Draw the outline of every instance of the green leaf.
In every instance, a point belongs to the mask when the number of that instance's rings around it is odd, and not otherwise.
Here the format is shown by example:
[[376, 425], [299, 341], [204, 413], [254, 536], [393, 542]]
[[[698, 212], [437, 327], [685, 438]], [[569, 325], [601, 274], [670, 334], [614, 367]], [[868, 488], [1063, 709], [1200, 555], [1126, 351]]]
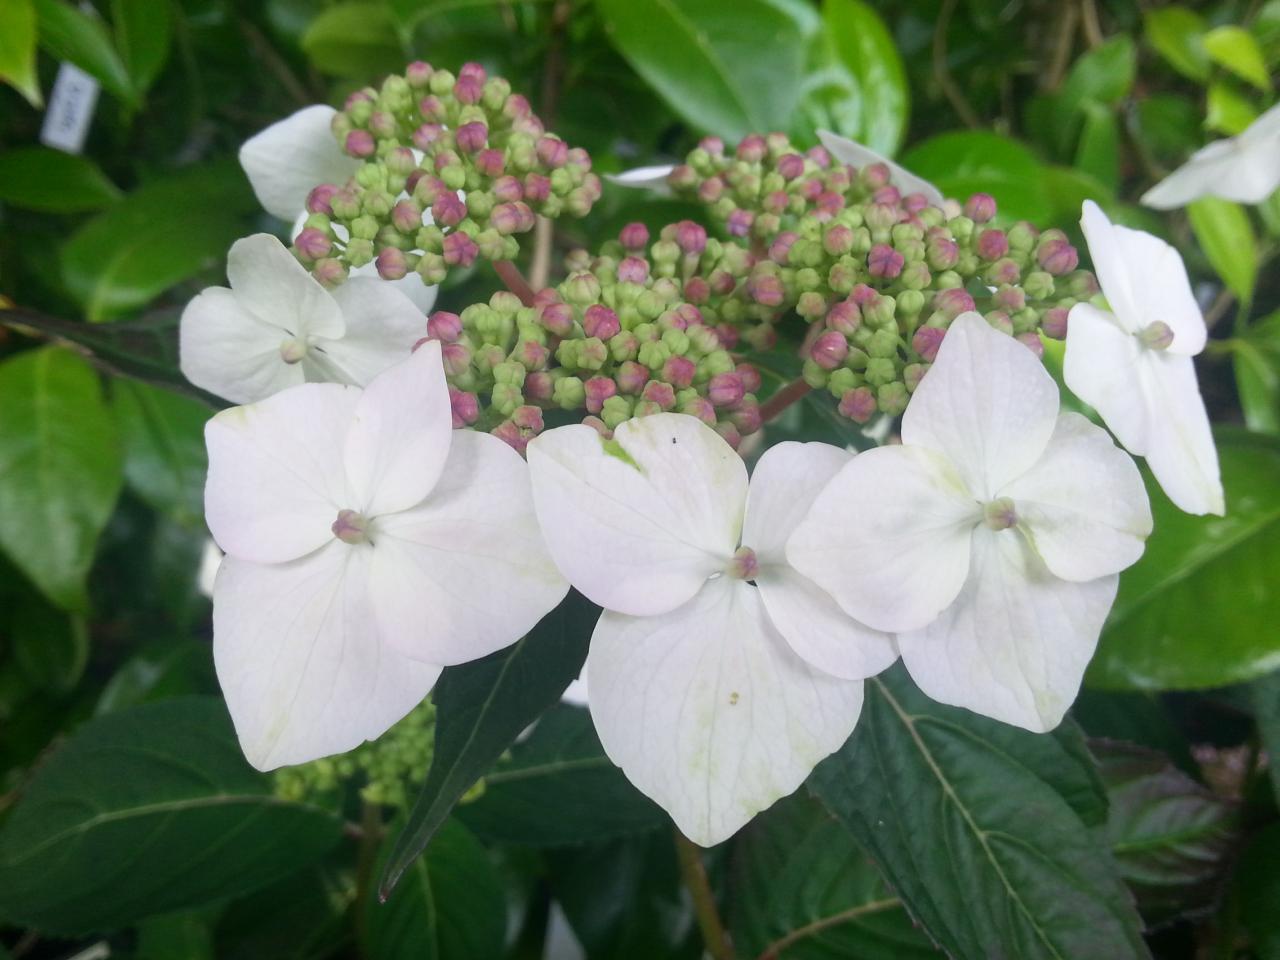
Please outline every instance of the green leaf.
[[135, 91], [140, 95], [150, 88], [161, 72], [169, 55], [172, 31], [172, 16], [169, 0], [111, 0], [112, 21], [120, 54]]
[[[1269, 758], [1280, 757], [1280, 669], [1255, 680], [1250, 688], [1250, 695], [1261, 742]], [[1274, 795], [1280, 804], [1280, 762], [1268, 762], [1268, 768]]]
[[99, 536], [111, 512], [122, 482], [121, 456], [115, 425], [103, 400], [98, 376], [86, 362], [65, 349], [47, 348], [21, 353], [0, 364], [0, 531], [0, 547], [52, 602], [65, 609], [84, 610], [87, 605], [84, 583]]
[[1192, 689], [1220, 686], [1252, 679], [1280, 665], [1280, 650], [1275, 646], [1273, 628], [1280, 619], [1280, 593], [1273, 588], [1280, 562], [1280, 495], [1274, 479], [1280, 474], [1280, 444], [1261, 435], [1222, 430], [1216, 437], [1226, 501], [1226, 517], [1196, 517], [1181, 512], [1150, 482], [1154, 529], [1141, 560], [1121, 575], [1120, 589], [1086, 679], [1091, 686], [1114, 689]]
[[1068, 153], [1071, 144], [1075, 141], [1081, 118], [1089, 104], [1099, 104], [1113, 108], [1130, 94], [1136, 75], [1137, 55], [1135, 45], [1129, 35], [1121, 33], [1083, 55], [1074, 64], [1053, 106], [1057, 147], [1064, 154]]
[[0, 9], [0, 81], [8, 84], [18, 91], [34, 107], [39, 108], [43, 103], [35, 67], [35, 58], [37, 39], [37, 20], [32, 0], [8, 0]]
[[137, 107], [138, 98], [130, 77], [101, 19], [92, 11], [86, 12], [64, 0], [35, 0], [40, 46], [56, 59], [70, 62], [98, 80], [102, 87], [131, 107]]
[[486, 776], [484, 793], [476, 800], [457, 808], [458, 819], [484, 839], [507, 844], [558, 845], [599, 841], [649, 830], [667, 822], [663, 811], [637, 791], [603, 752], [587, 710], [562, 703], [541, 716], [530, 737], [512, 748], [510, 758], [505, 758]]
[[1208, 79], [1210, 68], [1210, 58], [1204, 42], [1207, 27], [1203, 17], [1186, 7], [1176, 5], [1145, 11], [1144, 16], [1145, 34], [1147, 41], [1174, 69], [1193, 80], [1204, 81]]
[[893, 155], [900, 146], [905, 133], [909, 109], [909, 94], [904, 66], [892, 37], [883, 20], [870, 5], [862, 0], [828, 0], [822, 5], [823, 27], [821, 35], [829, 41], [837, 59], [852, 79], [857, 113], [856, 119], [848, 116], [836, 131], [886, 155]]
[[0, 153], [0, 200], [21, 208], [54, 213], [69, 213], [101, 209], [120, 199], [121, 192], [92, 161], [87, 158], [39, 146], [13, 149]]
[[148, 918], [139, 924], [137, 945], [133, 960], [215, 960], [214, 946], [207, 916], [204, 912], [185, 911]]
[[183, 522], [198, 524], [203, 514], [203, 491], [207, 462], [203, 431], [211, 412], [205, 405], [195, 400], [140, 383], [118, 381], [114, 384], [113, 399], [125, 453], [124, 471], [127, 482], [147, 503]]
[[1280, 310], [1253, 323], [1239, 336], [1227, 341], [1233, 352], [1235, 373], [1239, 397], [1246, 424], [1251, 431], [1280, 435]]
[[574, 591], [517, 644], [477, 661], [445, 669], [434, 693], [437, 715], [433, 759], [425, 784], [412, 809], [381, 874], [380, 892], [385, 898], [414, 859], [421, 853], [461, 796], [491, 769], [496, 761], [530, 723], [557, 702], [565, 687], [578, 676], [585, 658], [588, 641], [599, 611]]
[[1111, 108], [1103, 104], [1091, 101], [1082, 106], [1084, 118], [1076, 153], [1076, 166], [1104, 185], [1108, 194], [1114, 194], [1119, 182], [1120, 148], [1120, 125], [1117, 117]]
[[789, 10], [769, 0], [737, 0], [733, 5], [711, 0], [600, 0], [596, 4], [611, 44], [670, 107], [696, 128], [736, 142], [749, 133], [789, 128], [800, 96], [800, 83], [810, 34]]
[[909, 150], [900, 158], [903, 166], [937, 185], [944, 194], [962, 201], [977, 192], [989, 193], [997, 200], [1001, 217], [1009, 220], [1024, 219], [1043, 225], [1051, 214], [1051, 206], [1045, 190], [1043, 166], [1031, 151], [1019, 142], [988, 132], [968, 131], [942, 134], [929, 139]]
[[356, 897], [354, 878], [348, 870], [332, 869], [323, 863], [299, 871], [230, 904], [220, 917], [215, 930], [217, 960], [322, 960], [339, 953], [346, 958], [351, 955], [352, 926], [346, 913]]
[[1207, 116], [1205, 122], [1206, 128], [1229, 136], [1235, 136], [1241, 133], [1257, 118], [1258, 114], [1251, 101], [1230, 84], [1216, 81], [1209, 86], [1207, 97]]
[[246, 893], [317, 860], [341, 838], [341, 821], [330, 812], [273, 797], [269, 779], [252, 770], [241, 755], [223, 703], [216, 699], [191, 698], [150, 704], [103, 716], [87, 723], [41, 765], [0, 832], [0, 916], [50, 933], [77, 934], [123, 927], [142, 918]]
[[302, 36], [301, 45], [312, 64], [323, 73], [365, 81], [372, 76], [403, 69], [406, 58], [392, 14], [385, 4], [373, 2], [341, 2], [326, 8], [315, 18]]
[[1280, 824], [1273, 824], [1257, 833], [1240, 859], [1235, 876], [1236, 895], [1239, 901], [1242, 921], [1250, 936], [1254, 955], [1260, 960], [1280, 960], [1280, 872], [1275, 867], [1280, 861]]
[[216, 163], [180, 173], [140, 188], [80, 229], [63, 247], [62, 273], [68, 288], [85, 308], [90, 321], [103, 321], [144, 305], [165, 290], [201, 271], [218, 267], [233, 241], [246, 232], [243, 216], [254, 209], [253, 198], [238, 167], [230, 163]]
[[900, 666], [867, 682], [863, 714], [849, 742], [814, 771], [810, 788], [865, 848], [916, 919], [945, 951], [959, 957], [1073, 958], [1077, 957], [1146, 958], [1139, 919], [1106, 851], [1081, 818], [1081, 809], [1095, 816], [1100, 801], [1088, 794], [1097, 777], [1076, 729], [1069, 724], [1050, 735], [1037, 735], [932, 702], [914, 688]]
[[[385, 903], [379, 903], [376, 889], [371, 889], [365, 907], [368, 927], [364, 955], [371, 960], [466, 960], [470, 958], [501, 957], [506, 931], [506, 903], [502, 880], [481, 843], [456, 821], [447, 820], [433, 837], [425, 852], [406, 870], [397, 887]], [[379, 869], [383, 869], [393, 853], [393, 842], [384, 843]]]
[[902, 905], [846, 830], [808, 796], [799, 793], [783, 800], [756, 819], [736, 838], [728, 904], [734, 943], [744, 956], [782, 956], [790, 960], [835, 960], [852, 956], [864, 960], [921, 960], [940, 956], [925, 936], [914, 927]]
[[60, 611], [33, 592], [23, 592], [9, 609], [8, 633], [15, 662], [34, 687], [57, 694], [69, 692], [79, 682], [88, 661], [89, 643], [87, 625], [82, 617]]
[[1259, 257], [1256, 239], [1247, 213], [1241, 205], [1214, 197], [1205, 197], [1191, 203], [1187, 210], [1192, 229], [1199, 244], [1215, 270], [1230, 290], [1242, 301], [1251, 300], [1256, 280]]
[[1266, 93], [1272, 89], [1270, 77], [1262, 52], [1251, 34], [1241, 26], [1225, 25], [1209, 31], [1204, 37], [1204, 45], [1211, 59], [1220, 66]]
[[144, 703], [214, 692], [218, 689], [213, 666], [211, 645], [207, 640], [159, 641], [148, 645], [121, 664], [104, 686], [94, 708], [95, 715], [109, 713]]
[[1092, 745], [1110, 801], [1106, 834], [1121, 876], [1134, 895], [1145, 920], [1156, 925], [1208, 907], [1215, 900], [1238, 839], [1239, 815], [1237, 805], [1218, 797], [1179, 770], [1159, 753], [1136, 745], [1102, 741]]

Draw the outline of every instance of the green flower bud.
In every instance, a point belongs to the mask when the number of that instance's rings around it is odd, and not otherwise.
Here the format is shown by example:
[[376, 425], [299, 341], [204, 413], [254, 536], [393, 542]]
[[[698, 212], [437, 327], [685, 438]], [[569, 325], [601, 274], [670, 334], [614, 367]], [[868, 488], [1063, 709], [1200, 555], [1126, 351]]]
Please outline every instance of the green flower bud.
[[568, 376], [557, 380], [554, 385], [552, 399], [553, 403], [564, 410], [572, 410], [582, 407], [585, 402], [585, 387], [583, 382], [580, 378], [573, 376]]
[[615, 395], [606, 399], [602, 406], [600, 417], [609, 429], [615, 429], [627, 420], [632, 418], [633, 408], [633, 399], [620, 395]]
[[897, 356], [900, 338], [896, 329], [882, 328], [873, 333], [866, 347], [866, 351], [871, 358], [893, 358]]
[[864, 376], [867, 383], [875, 387], [881, 386], [897, 380], [897, 372], [895, 364], [891, 359], [878, 357], [874, 357], [868, 360]]
[[910, 397], [908, 390], [902, 382], [895, 381], [880, 385], [876, 392], [877, 406], [883, 412], [891, 416], [899, 416], [904, 412], [908, 404]]

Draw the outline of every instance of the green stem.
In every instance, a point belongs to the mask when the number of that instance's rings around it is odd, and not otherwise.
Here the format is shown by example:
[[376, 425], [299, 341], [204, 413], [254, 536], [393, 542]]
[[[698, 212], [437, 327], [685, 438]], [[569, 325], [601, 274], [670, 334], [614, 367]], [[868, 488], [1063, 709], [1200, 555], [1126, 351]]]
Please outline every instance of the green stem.
[[674, 836], [676, 851], [682, 879], [692, 898], [695, 914], [707, 953], [715, 960], [735, 960], [735, 954], [727, 932], [721, 919], [705, 867], [702, 861], [700, 848], [676, 829]]
[[783, 950], [793, 945], [800, 940], [834, 926], [852, 921], [860, 917], [896, 907], [900, 905], [898, 898], [888, 898], [880, 900], [872, 901], [820, 919], [794, 930], [768, 945], [756, 960], [778, 960]]

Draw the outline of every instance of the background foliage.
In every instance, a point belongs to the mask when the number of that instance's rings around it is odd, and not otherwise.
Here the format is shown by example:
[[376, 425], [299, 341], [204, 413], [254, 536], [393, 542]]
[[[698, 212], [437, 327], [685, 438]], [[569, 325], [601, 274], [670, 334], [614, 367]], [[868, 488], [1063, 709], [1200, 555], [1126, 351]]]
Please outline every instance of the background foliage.
[[[1238, 133], [1272, 101], [1280, 51], [1280, 0], [1173, 4], [1145, 0], [271, 0], [3, 0], [0, 12], [0, 286], [0, 957], [220, 957], [517, 958], [586, 956], [611, 959], [699, 956], [698, 904], [680, 880], [705, 869], [739, 958], [1091, 957], [1280, 958], [1280, 762], [1280, 540], [1280, 198], [1252, 210], [1210, 198], [1164, 216], [1132, 201], [1207, 139]], [[220, 273], [231, 240], [276, 225], [260, 212], [234, 157], [244, 138], [305, 104], [331, 101], [418, 56], [451, 69], [476, 59], [526, 92], [554, 130], [589, 149], [600, 171], [678, 158], [702, 136], [784, 129], [806, 146], [826, 126], [888, 153], [953, 196], [992, 192], [1005, 216], [1073, 231], [1083, 197], [1179, 246], [1212, 331], [1198, 370], [1218, 435], [1229, 515], [1202, 519], [1178, 513], [1152, 485], [1157, 532], [1122, 588], [1072, 720], [1042, 738], [928, 702], [897, 669], [871, 682], [858, 731], [800, 790], [699, 863], [679, 862], [666, 819], [605, 760], [584, 710], [554, 702], [580, 666], [593, 611], [574, 597], [511, 651], [447, 672], [437, 691], [433, 749], [402, 757], [419, 800], [411, 810], [359, 798], [363, 774], [332, 765], [293, 791], [246, 767], [211, 675], [208, 605], [195, 580], [205, 542], [200, 500], [208, 401], [176, 372], [175, 326], [182, 304]], [[102, 86], [83, 156], [39, 146], [42, 107], [61, 63], [75, 64]], [[699, 210], [611, 188], [588, 220], [562, 226], [558, 248], [598, 242], [634, 218], [656, 227]], [[454, 309], [489, 295], [497, 280], [479, 272], [452, 277], [440, 303]], [[834, 437], [821, 407], [798, 405], [773, 435]], [[400, 875], [400, 885], [379, 905], [380, 880]]]

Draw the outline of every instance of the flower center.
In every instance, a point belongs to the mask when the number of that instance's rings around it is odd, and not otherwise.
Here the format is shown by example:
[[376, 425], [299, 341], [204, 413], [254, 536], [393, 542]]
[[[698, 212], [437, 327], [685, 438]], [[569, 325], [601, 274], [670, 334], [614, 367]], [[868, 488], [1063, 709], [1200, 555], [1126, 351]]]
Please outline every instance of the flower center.
[[331, 530], [336, 538], [348, 544], [358, 544], [368, 542], [368, 521], [358, 512], [348, 509], [339, 510], [337, 518], [331, 526]]
[[751, 548], [743, 546], [736, 551], [726, 568], [726, 572], [729, 576], [746, 581], [754, 580], [759, 571], [759, 562], [755, 553]]
[[1150, 324], [1137, 334], [1141, 343], [1146, 347], [1153, 350], [1162, 351], [1168, 348], [1173, 343], [1174, 333], [1167, 323], [1157, 321]]
[[1001, 497], [987, 503], [983, 508], [984, 522], [989, 529], [997, 531], [1009, 529], [1017, 525], [1018, 519], [1013, 501], [1009, 498]]
[[298, 363], [306, 356], [308, 348], [305, 342], [298, 338], [282, 340], [279, 349], [280, 357], [285, 363], [290, 365]]

